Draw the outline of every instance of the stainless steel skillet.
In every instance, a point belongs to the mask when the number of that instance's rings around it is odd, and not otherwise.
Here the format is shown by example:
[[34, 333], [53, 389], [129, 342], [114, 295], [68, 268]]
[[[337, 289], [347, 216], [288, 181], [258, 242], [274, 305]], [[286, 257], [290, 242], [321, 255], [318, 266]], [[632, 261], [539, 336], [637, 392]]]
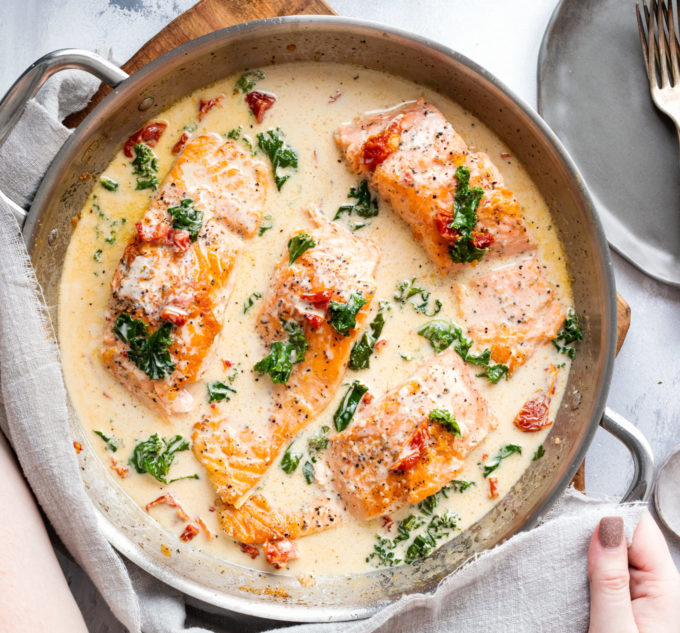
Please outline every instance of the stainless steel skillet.
[[429, 558], [411, 566], [354, 575], [317, 577], [315, 586], [303, 588], [295, 578], [256, 571], [219, 560], [180, 543], [169, 560], [161, 554], [160, 545], [172, 539], [117, 486], [91, 448], [74, 413], [71, 417], [71, 432], [82, 444], [83, 482], [98, 511], [102, 532], [125, 556], [160, 579], [207, 604], [261, 617], [298, 621], [344, 620], [365, 617], [405, 593], [432, 591], [439, 580], [473, 555], [534, 524], [569, 482], [581, 462], [598, 424], [616, 434], [632, 452], [636, 474], [625, 499], [647, 499], [654, 470], [649, 446], [633, 425], [604, 408], [614, 359], [616, 328], [615, 289], [607, 244], [587, 190], [568, 155], [543, 121], [488, 73], [466, 58], [433, 42], [388, 27], [345, 18], [304, 16], [272, 19], [240, 25], [210, 34], [173, 50], [128, 78], [120, 69], [85, 51], [57, 51], [39, 60], [20, 78], [0, 104], [0, 143], [5, 138], [26, 103], [48, 75], [63, 68], [76, 67], [89, 70], [112, 85], [114, 90], [99, 104], [70, 137], [49, 168], [28, 213], [13, 205], [23, 225], [25, 239], [54, 321], [58, 321], [57, 294], [63, 259], [72, 231], [71, 218], [80, 211], [94, 180], [80, 178], [85, 173], [101, 173], [127, 136], [189, 92], [241, 69], [295, 61], [336, 61], [378, 69], [427, 85], [461, 104], [505, 141], [518, 159], [522, 161], [547, 202], [568, 257], [577, 311], [584, 316], [585, 339], [573, 364], [566, 395], [550, 435], [560, 443], [546, 442], [546, 456], [534, 463], [506, 497], [492, 511]]

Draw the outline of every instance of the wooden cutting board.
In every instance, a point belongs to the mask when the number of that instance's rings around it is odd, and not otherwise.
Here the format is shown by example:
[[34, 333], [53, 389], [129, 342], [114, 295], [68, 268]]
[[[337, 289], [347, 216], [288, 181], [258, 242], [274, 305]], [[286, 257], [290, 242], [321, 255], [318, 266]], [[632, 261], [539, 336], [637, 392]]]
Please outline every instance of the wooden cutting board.
[[[197, 4], [175, 19], [149, 41], [126, 63], [122, 67], [129, 75], [166, 52], [202, 35], [243, 22], [286, 15], [313, 14], [334, 16], [335, 12], [322, 0], [200, 0]], [[622, 345], [630, 324], [630, 308], [621, 296], [617, 294], [617, 354]], [[69, 116], [64, 122], [69, 127], [76, 127], [96, 104], [111, 90], [105, 86], [96, 93], [88, 106], [83, 110]], [[584, 465], [582, 464], [573, 481], [574, 485], [581, 490], [585, 490], [585, 480]]]

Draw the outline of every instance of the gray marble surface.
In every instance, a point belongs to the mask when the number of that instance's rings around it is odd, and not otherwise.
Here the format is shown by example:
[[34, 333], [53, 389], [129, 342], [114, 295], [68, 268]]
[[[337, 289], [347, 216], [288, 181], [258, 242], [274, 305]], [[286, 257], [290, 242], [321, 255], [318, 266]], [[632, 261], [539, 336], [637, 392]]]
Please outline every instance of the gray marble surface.
[[[502, 0], [396, 0], [367, 2], [363, 0], [329, 0], [338, 14], [383, 22], [437, 40], [466, 55], [488, 69], [533, 107], [536, 101], [536, 65], [541, 39], [557, 0], [524, 0], [520, 3]], [[648, 438], [659, 463], [680, 441], [680, 289], [671, 288], [649, 279], [614, 253], [614, 263], [617, 287], [632, 308], [632, 325], [616, 364], [608, 404], [636, 424]], [[0, 94], [4, 93], [19, 73], [40, 55], [57, 48], [80, 47], [99, 51], [121, 63], [127, 59], [149, 38], [177, 15], [191, 6], [195, 0], [0, 0]], [[587, 491], [622, 495], [632, 474], [632, 465], [624, 448], [604, 431], [599, 430], [588, 452], [586, 463]], [[60, 555], [67, 576], [91, 630], [100, 633], [121, 631], [93, 586], [79, 569]], [[669, 535], [675, 561], [680, 565], [680, 542]], [[190, 619], [195, 622], [198, 616], [190, 614]]]

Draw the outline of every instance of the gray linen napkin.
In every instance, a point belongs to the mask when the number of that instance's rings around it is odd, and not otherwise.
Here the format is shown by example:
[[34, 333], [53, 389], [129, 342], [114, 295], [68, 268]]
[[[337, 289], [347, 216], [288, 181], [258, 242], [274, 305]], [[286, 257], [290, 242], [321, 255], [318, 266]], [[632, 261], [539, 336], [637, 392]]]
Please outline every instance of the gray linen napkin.
[[[203, 628], [185, 628], [185, 608], [183, 595], [161, 583], [121, 557], [98, 532], [95, 511], [84, 490], [68, 430], [66, 398], [59, 357], [48, 316], [18, 226], [8, 206], [0, 200], [0, 253], [4, 254], [0, 275], [0, 425], [14, 446], [25, 475], [43, 509], [67, 548], [93, 581], [118, 619], [133, 633], [208, 632]], [[409, 595], [369, 619], [352, 623], [298, 625], [277, 630], [289, 633], [329, 633], [340, 630], [357, 633], [421, 631], [425, 633], [478, 632], [482, 626], [488, 630], [545, 633], [583, 632], [587, 629], [589, 600], [586, 573], [586, 550], [592, 532], [600, 517], [615, 514], [623, 516], [629, 538], [644, 506], [638, 504], [621, 506], [610, 500], [593, 500], [575, 492], [566, 492], [537, 529], [516, 536], [493, 551], [485, 553], [442, 582], [433, 595]], [[19, 125], [0, 152], [0, 190], [21, 204], [28, 205], [46, 167], [70, 132], [59, 121], [68, 113], [82, 107], [96, 87], [92, 80], [71, 74], [53, 78], [28, 107]], [[264, 622], [235, 615], [221, 617], [216, 631], [256, 631], [268, 627]], [[284, 625], [272, 621], [271, 627]]]

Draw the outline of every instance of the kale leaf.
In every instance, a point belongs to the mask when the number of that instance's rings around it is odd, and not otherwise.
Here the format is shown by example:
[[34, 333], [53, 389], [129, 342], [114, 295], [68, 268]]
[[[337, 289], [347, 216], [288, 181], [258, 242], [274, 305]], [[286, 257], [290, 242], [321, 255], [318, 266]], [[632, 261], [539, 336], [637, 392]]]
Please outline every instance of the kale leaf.
[[134, 145], [135, 157], [132, 162], [133, 169], [133, 173], [136, 177], [136, 189], [141, 190], [149, 188], [152, 189], [157, 189], [158, 185], [158, 159], [156, 155], [150, 147], [143, 143], [138, 143]]
[[127, 357], [152, 380], [159, 380], [172, 373], [175, 369], [169, 350], [172, 340], [170, 334], [173, 328], [172, 323], [164, 322], [156, 331], [149, 335], [147, 325], [139, 319], [134, 319], [127, 313], [121, 313], [118, 317], [112, 331], [124, 342], [128, 343]]
[[171, 207], [166, 210], [172, 219], [174, 229], [179, 230], [185, 230], [189, 232], [191, 241], [196, 241], [203, 223], [203, 211], [195, 208], [193, 199], [189, 198], [182, 199], [179, 206]]
[[176, 435], [171, 438], [161, 438], [155, 433], [148, 439], [137, 443], [129, 460], [129, 464], [134, 466], [138, 474], [148, 473], [162, 483], [168, 484], [181, 479], [191, 478], [198, 479], [197, 474], [167, 480], [168, 473], [176, 453], [188, 450], [191, 444], [180, 435]]
[[298, 165], [298, 155], [290, 146], [285, 143], [283, 131], [279, 127], [257, 134], [259, 148], [269, 157], [272, 167], [275, 182], [278, 190], [280, 191], [283, 185], [289, 178], [291, 174], [280, 175], [279, 170], [288, 168], [297, 169]]
[[367, 301], [360, 292], [353, 293], [350, 297], [347, 303], [342, 303], [331, 301], [328, 308], [328, 320], [331, 326], [340, 334], [344, 336], [348, 336], [351, 330], [355, 328], [356, 324], [356, 316], [361, 308]]
[[384, 310], [389, 308], [388, 302], [380, 302], [380, 306], [378, 312], [369, 326], [368, 330], [364, 332], [361, 338], [355, 342], [350, 353], [349, 368], [355, 370], [369, 368], [370, 364], [370, 357], [381, 334], [385, 323], [384, 314]]
[[355, 380], [351, 384], [341, 402], [333, 417], [336, 430], [339, 432], [343, 431], [349, 424], [356, 411], [359, 404], [364, 395], [368, 391], [368, 387], [363, 384], [359, 381]]
[[289, 264], [293, 264], [304, 252], [316, 246], [316, 243], [310, 235], [306, 233], [301, 233], [292, 237], [288, 242]]

